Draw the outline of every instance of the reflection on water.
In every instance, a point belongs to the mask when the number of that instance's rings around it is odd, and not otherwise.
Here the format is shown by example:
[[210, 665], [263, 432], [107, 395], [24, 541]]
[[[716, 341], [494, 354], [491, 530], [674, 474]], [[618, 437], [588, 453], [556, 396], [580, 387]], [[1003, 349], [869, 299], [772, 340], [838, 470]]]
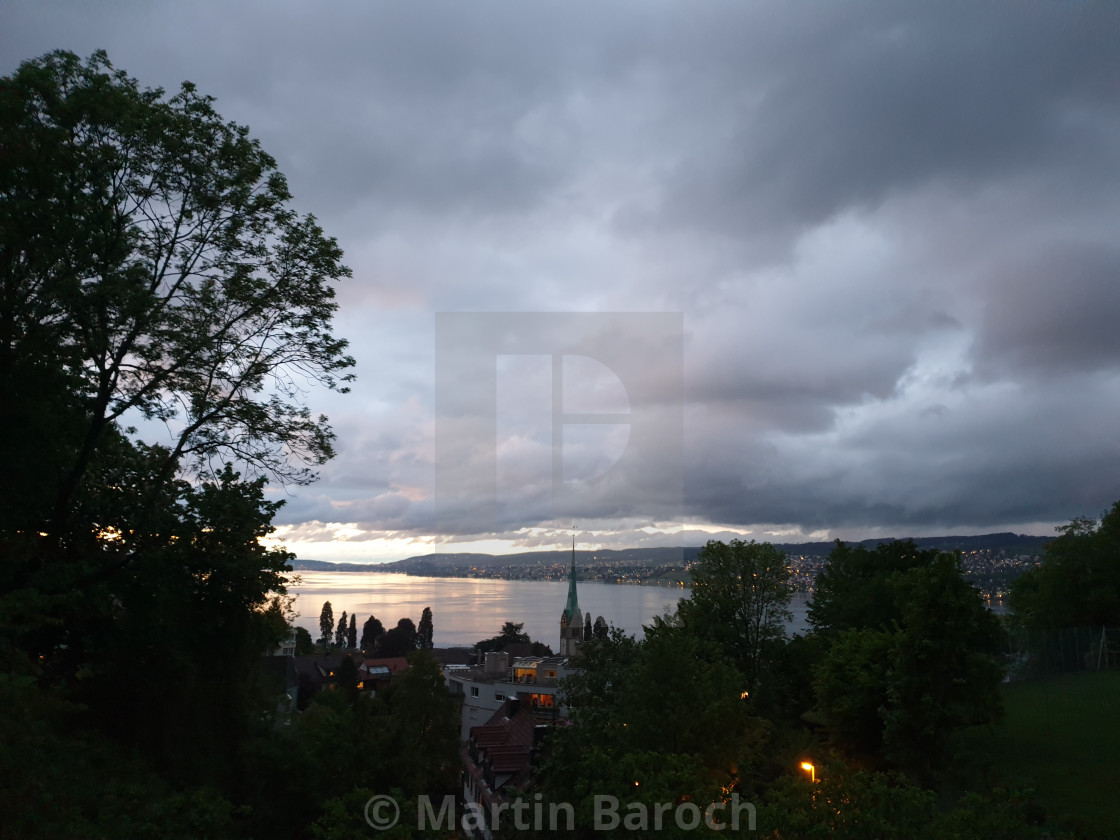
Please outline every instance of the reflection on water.
[[[356, 613], [360, 637], [362, 625], [372, 613], [388, 630], [401, 618], [408, 617], [418, 624], [424, 607], [432, 607], [436, 646], [468, 645], [497, 634], [505, 621], [524, 623], [524, 632], [557, 650], [559, 642], [559, 620], [567, 595], [566, 581], [518, 581], [416, 577], [402, 574], [343, 572], [300, 572], [301, 582], [288, 590], [298, 596], [294, 607], [300, 614], [295, 623], [308, 629], [316, 640], [319, 636], [319, 617], [324, 600], [331, 602], [336, 624], [342, 612]], [[653, 586], [616, 585], [588, 581], [577, 584], [580, 609], [595, 618], [601, 615], [610, 623], [640, 637], [643, 624], [649, 624], [655, 616], [674, 610], [679, 599], [688, 596], [688, 589]], [[805, 595], [797, 592], [791, 605], [795, 617], [790, 632], [805, 630]]]

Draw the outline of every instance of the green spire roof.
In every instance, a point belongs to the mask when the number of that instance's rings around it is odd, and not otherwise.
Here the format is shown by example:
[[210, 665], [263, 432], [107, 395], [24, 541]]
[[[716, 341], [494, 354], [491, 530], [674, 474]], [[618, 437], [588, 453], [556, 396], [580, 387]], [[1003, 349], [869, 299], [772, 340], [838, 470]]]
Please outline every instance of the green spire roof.
[[567, 619], [566, 623], [569, 627], [577, 620], [581, 622], [583, 617], [578, 604], [576, 585], [576, 573], [574, 540], [573, 538], [573, 545], [571, 567], [569, 578], [569, 589], [563, 617]]

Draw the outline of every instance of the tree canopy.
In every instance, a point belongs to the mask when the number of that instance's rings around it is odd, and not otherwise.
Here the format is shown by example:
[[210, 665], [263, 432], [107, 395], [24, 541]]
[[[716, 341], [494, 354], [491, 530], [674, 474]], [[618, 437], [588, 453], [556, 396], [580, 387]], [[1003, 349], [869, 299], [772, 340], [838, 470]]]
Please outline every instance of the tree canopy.
[[417, 647], [420, 649], [432, 649], [434, 645], [434, 627], [432, 611], [430, 607], [425, 607], [423, 611], [417, 631]]
[[[149, 511], [160, 489], [180, 474], [214, 477], [228, 460], [249, 473], [304, 483], [333, 452], [333, 434], [323, 416], [313, 416], [303, 401], [309, 382], [345, 390], [353, 360], [331, 330], [335, 281], [349, 274], [335, 241], [325, 236], [312, 217], [293, 212], [285, 179], [245, 127], [221, 120], [210, 99], [186, 82], [174, 96], [141, 86], [97, 51], [85, 62], [70, 52], [56, 52], [23, 64], [0, 84], [0, 145], [5, 150], [0, 180], [0, 433], [3, 461], [21, 470], [21, 482], [0, 482], [6, 530], [46, 535], [36, 551], [62, 557], [87, 530], [90, 498], [131, 445], [143, 456], [142, 510]], [[99, 511], [94, 530], [115, 524]], [[144, 436], [122, 424], [143, 421]]]
[[[86, 733], [74, 736], [75, 766], [114, 765], [108, 739], [177, 787], [208, 792], [194, 835], [215, 834], [201, 822], [203, 810], [228, 819], [232, 805], [214, 790], [235, 791], [242, 746], [277, 702], [263, 672], [261, 652], [289, 634], [289, 602], [282, 596], [292, 555], [265, 542], [280, 503], [266, 498], [266, 482], [307, 482], [333, 453], [334, 432], [305, 402], [312, 385], [346, 391], [353, 361], [332, 331], [336, 282], [349, 275], [338, 246], [310, 217], [293, 211], [285, 179], [246, 127], [222, 120], [210, 99], [187, 82], [174, 94], [143, 87], [98, 52], [85, 61], [66, 51], [26, 62], [0, 81], [0, 462], [0, 693], [16, 683], [37, 694], [42, 708], [80, 709]], [[24, 733], [7, 727], [0, 740], [18, 750], [67, 739], [71, 733], [46, 714]], [[55, 786], [36, 779], [44, 796], [89, 783], [113, 797], [110, 783], [92, 774]], [[99, 834], [76, 819], [60, 836]], [[32, 813], [54, 807], [33, 798], [21, 804]], [[162, 795], [154, 782], [135, 797]]]
[[813, 597], [809, 605], [808, 620], [815, 631], [828, 633], [854, 629], [889, 630], [902, 617], [895, 590], [890, 583], [892, 574], [932, 564], [940, 553], [936, 549], [921, 550], [911, 540], [897, 540], [882, 543], [870, 549], [860, 545], [852, 546], [838, 541], [830, 553], [828, 563], [816, 577]]
[[1097, 520], [1078, 518], [1059, 528], [1060, 536], [1047, 544], [1042, 564], [1026, 572], [1012, 583], [1010, 605], [1017, 619], [1029, 627], [1046, 628], [1085, 626], [1120, 626], [1120, 500]]
[[812, 670], [818, 709], [837, 744], [862, 757], [878, 755], [926, 779], [947, 764], [950, 734], [955, 728], [998, 720], [1002, 709], [998, 691], [1001, 670], [995, 658], [1000, 636], [999, 623], [986, 607], [976, 589], [962, 577], [959, 558], [949, 553], [916, 550], [910, 541], [879, 545], [874, 551], [837, 544], [830, 556], [828, 568], [820, 574], [809, 619], [831, 644]]
[[679, 615], [686, 626], [722, 645], [744, 674], [748, 689], [753, 688], [763, 668], [765, 652], [772, 643], [785, 638], [785, 624], [792, 619], [788, 606], [791, 595], [785, 555], [769, 543], [745, 542], [735, 539], [728, 543], [709, 541], [699, 554], [697, 562], [690, 570], [693, 584], [691, 598], [680, 602]]

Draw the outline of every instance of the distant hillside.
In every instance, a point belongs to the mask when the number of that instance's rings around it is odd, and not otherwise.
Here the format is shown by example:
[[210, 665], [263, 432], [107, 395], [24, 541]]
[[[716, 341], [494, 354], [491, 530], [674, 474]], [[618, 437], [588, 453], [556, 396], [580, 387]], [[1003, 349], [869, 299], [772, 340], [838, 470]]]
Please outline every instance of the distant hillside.
[[[1053, 537], [1037, 537], [1006, 532], [982, 535], [949, 536], [910, 538], [919, 548], [946, 551], [990, 551], [996, 553], [1002, 552], [1008, 556], [1025, 555], [1037, 556], [1042, 554], [1044, 545]], [[790, 555], [827, 555], [834, 545], [835, 541], [791, 544], [783, 544], [776, 546]], [[872, 548], [880, 544], [891, 542], [895, 538], [879, 538], [847, 543]]]
[[[566, 564], [571, 556], [570, 550], [548, 550], [502, 555], [474, 553], [439, 553], [417, 556], [398, 561], [376, 564], [345, 563], [310, 560], [296, 560], [293, 565], [296, 571], [342, 571], [403, 573], [422, 576], [446, 576], [470, 571], [481, 566], [489, 570], [532, 569]], [[1050, 538], [1003, 533], [982, 535], [912, 538], [920, 548], [932, 548], [944, 551], [985, 551], [1012, 557], [1022, 555], [1039, 556]], [[596, 563], [620, 567], [684, 567], [696, 560], [701, 547], [678, 547], [590, 551], [577, 549], [577, 558], [582, 566], [591, 557]], [[792, 556], [825, 557], [831, 550], [836, 542], [776, 543], [777, 548]], [[891, 539], [881, 538], [848, 543], [872, 548]]]

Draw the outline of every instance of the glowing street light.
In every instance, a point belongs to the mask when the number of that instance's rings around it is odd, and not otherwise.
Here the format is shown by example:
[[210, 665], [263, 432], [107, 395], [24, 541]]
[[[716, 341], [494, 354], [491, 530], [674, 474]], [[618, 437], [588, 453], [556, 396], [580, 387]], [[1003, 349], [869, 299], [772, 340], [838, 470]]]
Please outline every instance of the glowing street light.
[[814, 783], [816, 782], [815, 773], [815, 766], [808, 762], [802, 762], [800, 766], [802, 769], [809, 773], [811, 777], [811, 781]]

